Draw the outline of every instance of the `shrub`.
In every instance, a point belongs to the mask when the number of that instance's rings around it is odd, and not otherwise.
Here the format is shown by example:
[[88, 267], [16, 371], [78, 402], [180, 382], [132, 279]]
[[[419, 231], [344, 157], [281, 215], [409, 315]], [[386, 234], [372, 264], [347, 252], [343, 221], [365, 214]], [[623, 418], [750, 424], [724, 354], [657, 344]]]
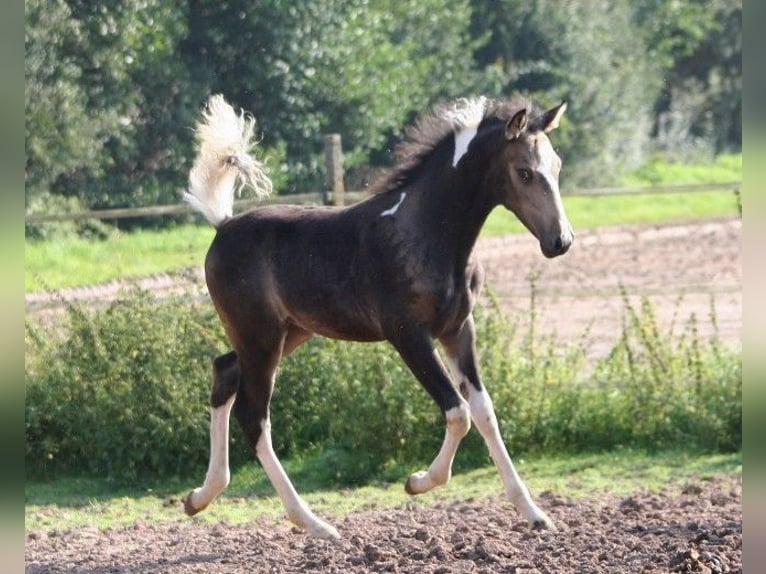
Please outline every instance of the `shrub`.
[[169, 475], [181, 476], [206, 464], [208, 425], [207, 409], [211, 360], [223, 339], [222, 331], [210, 313], [200, 312], [188, 302], [179, 299], [157, 304], [148, 293], [137, 291], [103, 310], [87, 311], [74, 306], [69, 308], [62, 338], [42, 337], [40, 329], [27, 325], [28, 359], [26, 374], [26, 466], [28, 474], [47, 477], [56, 474], [76, 474], [134, 480], [143, 476]]
[[[26, 469], [29, 476], [48, 477], [58, 474], [101, 476], [125, 482], [148, 477], [204, 475], [208, 454], [208, 402], [211, 358], [229, 348], [219, 321], [208, 305], [200, 307], [180, 297], [158, 302], [139, 290], [105, 309], [88, 311], [71, 306], [61, 335], [44, 334], [35, 324], [27, 325]], [[501, 430], [511, 453], [600, 450], [627, 447], [655, 450], [674, 448], [729, 452], [741, 448], [741, 357], [715, 340], [703, 341], [697, 332], [695, 319], [685, 334], [661, 333], [649, 302], [633, 308], [625, 297], [626, 321], [622, 337], [608, 356], [594, 364], [586, 359], [587, 333], [580, 344], [564, 348], [535, 333], [534, 283], [530, 329], [522, 334], [492, 303], [476, 311], [482, 374], [494, 401]], [[279, 456], [321, 459], [322, 477], [330, 484], [358, 484], [376, 477], [393, 477], [430, 463], [440, 446], [444, 431], [441, 413], [389, 345], [350, 343], [315, 338], [281, 363], [272, 404], [273, 441]], [[491, 463], [478, 432], [472, 430], [457, 453], [456, 469], [471, 468]], [[236, 424], [232, 424], [231, 462], [234, 467], [254, 458]]]

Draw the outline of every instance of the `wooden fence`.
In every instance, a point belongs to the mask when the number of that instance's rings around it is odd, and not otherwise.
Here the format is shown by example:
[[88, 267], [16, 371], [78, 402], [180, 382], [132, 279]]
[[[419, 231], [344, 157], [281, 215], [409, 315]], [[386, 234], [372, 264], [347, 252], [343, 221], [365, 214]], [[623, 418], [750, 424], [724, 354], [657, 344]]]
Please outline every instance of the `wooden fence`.
[[[343, 159], [340, 134], [331, 134], [324, 137], [324, 147], [326, 174], [326, 187], [325, 191], [299, 194], [278, 195], [262, 200], [242, 200], [234, 202], [235, 212], [240, 212], [256, 205], [273, 204], [299, 204], [348, 205], [364, 199], [367, 195], [367, 191], [346, 191], [344, 187]], [[107, 220], [130, 218], [188, 214], [194, 211], [186, 202], [177, 204], [141, 207], [105, 209], [56, 214], [25, 214], [25, 224], [31, 224], [94, 219]], [[742, 181], [708, 184], [690, 184], [626, 187], [610, 187], [563, 190], [564, 196], [590, 196], [677, 193], [713, 191], [731, 191], [739, 195]]]

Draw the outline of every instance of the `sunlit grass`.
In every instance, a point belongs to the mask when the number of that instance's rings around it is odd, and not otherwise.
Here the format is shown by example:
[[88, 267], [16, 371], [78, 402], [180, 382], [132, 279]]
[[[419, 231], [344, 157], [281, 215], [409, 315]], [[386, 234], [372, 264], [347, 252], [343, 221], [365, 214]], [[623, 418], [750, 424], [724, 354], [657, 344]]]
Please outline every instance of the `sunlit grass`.
[[[612, 225], [677, 222], [738, 215], [737, 199], [732, 191], [706, 191], [690, 193], [665, 193], [618, 196], [611, 195], [597, 196], [578, 196], [564, 197], [564, 203], [568, 218], [575, 229], [592, 229]], [[491, 214], [482, 231], [482, 235], [486, 237], [525, 232], [525, 228], [512, 213], [502, 208], [497, 208]]]
[[621, 183], [626, 186], [636, 186], [653, 185], [666, 183], [683, 184], [698, 184], [714, 182], [729, 182], [742, 180], [742, 153], [738, 154], [723, 154], [718, 156], [715, 161], [708, 164], [688, 164], [676, 162], [667, 162], [661, 157], [654, 158], [635, 171], [624, 176]]
[[27, 242], [25, 250], [25, 291], [31, 292], [107, 282], [119, 278], [133, 278], [196, 266], [201, 266], [215, 231], [211, 226], [186, 224], [163, 230], [141, 230], [128, 233], [118, 233], [107, 240], [90, 239], [74, 237], [53, 241]]
[[[106, 240], [73, 237], [49, 241], [30, 241], [25, 244], [25, 291], [32, 292], [101, 283], [120, 278], [132, 278], [201, 266], [215, 231], [208, 224], [182, 224], [166, 230], [147, 230], [116, 234]], [[731, 190], [705, 192], [661, 193], [615, 196], [564, 196], [564, 202], [569, 218], [575, 230], [590, 229], [609, 225], [655, 223], [733, 216], [738, 215], [738, 199]], [[621, 184], [627, 186], [646, 186], [660, 184], [686, 184], [737, 181], [741, 179], [742, 154], [720, 155], [714, 163], [697, 165], [669, 163], [657, 158], [622, 179]], [[498, 207], [490, 216], [481, 233], [484, 237], [526, 232], [524, 226], [507, 210]]]
[[[153, 523], [187, 521], [245, 523], [260, 519], [284, 521], [284, 510], [260, 467], [254, 462], [234, 471], [229, 489], [206, 510], [193, 519], [185, 518], [182, 509], [182, 499], [198, 483], [180, 480], [133, 488], [116, 488], [107, 482], [94, 479], [67, 479], [45, 484], [34, 483], [25, 485], [25, 527], [30, 531], [95, 526], [102, 529], [127, 526], [143, 519]], [[641, 490], [657, 490], [670, 484], [680, 484], [691, 479], [703, 479], [717, 474], [742, 473], [742, 453], [703, 455], [675, 451], [652, 455], [626, 450], [601, 454], [555, 456], [515, 460], [517, 468], [534, 494], [551, 491], [564, 496], [595, 497], [605, 493], [627, 494]], [[332, 489], [302, 470], [307, 462], [294, 460], [285, 463], [288, 473], [293, 476], [296, 487], [313, 509], [323, 515], [338, 518], [352, 512], [411, 506], [426, 506], [445, 500], [482, 499], [503, 494], [497, 470], [491, 466], [455, 474], [449, 485], [418, 497], [410, 497], [404, 492], [402, 480], [357, 488]], [[200, 469], [200, 481], [204, 476], [204, 469]]]

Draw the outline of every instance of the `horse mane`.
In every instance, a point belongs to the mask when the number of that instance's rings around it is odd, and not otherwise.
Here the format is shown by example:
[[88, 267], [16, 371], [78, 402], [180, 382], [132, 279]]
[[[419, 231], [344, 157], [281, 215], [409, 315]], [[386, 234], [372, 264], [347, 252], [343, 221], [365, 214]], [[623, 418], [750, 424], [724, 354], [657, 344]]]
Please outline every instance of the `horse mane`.
[[534, 115], [537, 111], [528, 99], [518, 96], [506, 101], [491, 100], [483, 97], [469, 98], [462, 98], [449, 103], [436, 104], [430, 111], [419, 118], [405, 130], [405, 139], [394, 149], [395, 165], [383, 171], [370, 187], [370, 194], [377, 194], [401, 188], [411, 179], [419, 167], [442, 142], [465, 128], [486, 125], [494, 120], [505, 122], [522, 109], [526, 109], [529, 115]]

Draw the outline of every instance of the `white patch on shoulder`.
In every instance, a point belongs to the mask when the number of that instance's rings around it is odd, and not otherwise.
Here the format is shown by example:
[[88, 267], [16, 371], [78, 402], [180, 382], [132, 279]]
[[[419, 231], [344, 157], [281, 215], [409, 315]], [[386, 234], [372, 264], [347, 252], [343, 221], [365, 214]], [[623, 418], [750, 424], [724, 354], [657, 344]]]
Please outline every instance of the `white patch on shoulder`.
[[396, 205], [391, 208], [386, 210], [381, 213], [381, 217], [389, 216], [393, 216], [398, 210], [404, 202], [406, 196], [406, 192], [402, 192], [399, 200]]
[[453, 167], [455, 167], [463, 156], [467, 153], [470, 143], [477, 134], [478, 127], [484, 116], [486, 105], [486, 98], [482, 96], [474, 99], [461, 99], [456, 102], [453, 108], [447, 111], [445, 116], [452, 126], [455, 133], [455, 150], [453, 156]]

